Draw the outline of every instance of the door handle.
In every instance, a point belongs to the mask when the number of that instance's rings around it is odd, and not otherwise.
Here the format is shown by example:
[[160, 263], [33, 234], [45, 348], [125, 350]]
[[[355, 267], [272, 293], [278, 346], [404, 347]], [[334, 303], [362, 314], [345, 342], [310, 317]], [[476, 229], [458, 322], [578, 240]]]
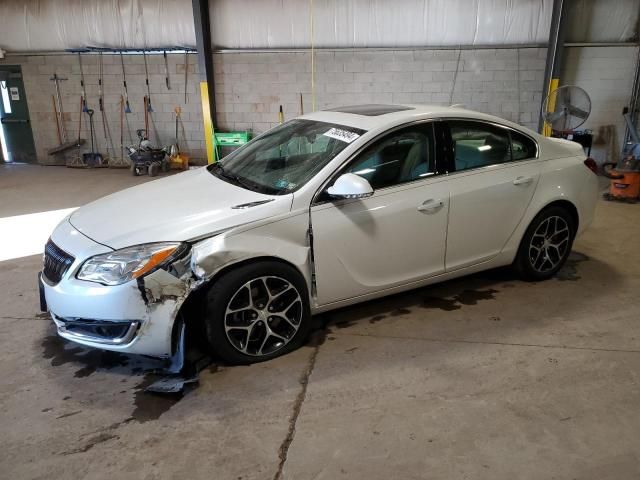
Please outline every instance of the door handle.
[[534, 178], [532, 177], [526, 177], [520, 176], [513, 180], [513, 184], [516, 185], [527, 185], [533, 182]]
[[419, 206], [418, 206], [417, 210], [424, 213], [434, 213], [441, 209], [444, 205], [444, 200], [439, 200], [429, 199], [424, 202]]

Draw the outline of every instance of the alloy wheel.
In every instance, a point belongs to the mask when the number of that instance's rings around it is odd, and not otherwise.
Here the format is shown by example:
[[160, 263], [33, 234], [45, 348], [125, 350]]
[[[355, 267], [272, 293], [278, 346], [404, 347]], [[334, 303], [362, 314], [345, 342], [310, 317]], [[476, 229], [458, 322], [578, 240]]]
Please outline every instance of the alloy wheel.
[[277, 276], [262, 276], [249, 281], [236, 290], [227, 305], [225, 313], [224, 326], [228, 340], [234, 348], [245, 355], [256, 356], [262, 356], [271, 354], [281, 349], [291, 341], [300, 327], [304, 311], [301, 296], [295, 286], [289, 281]]
[[529, 247], [529, 260], [534, 270], [541, 273], [546, 273], [553, 270], [561, 263], [564, 258], [570, 243], [570, 230], [566, 220], [559, 216], [550, 216], [542, 221], [533, 234]]

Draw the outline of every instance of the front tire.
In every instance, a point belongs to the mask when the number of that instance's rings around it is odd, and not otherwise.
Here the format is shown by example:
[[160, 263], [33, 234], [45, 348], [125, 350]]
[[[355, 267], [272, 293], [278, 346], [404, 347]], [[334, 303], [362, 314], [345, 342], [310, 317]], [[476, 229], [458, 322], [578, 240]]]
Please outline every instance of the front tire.
[[541, 281], [552, 277], [562, 268], [570, 253], [576, 231], [575, 221], [566, 209], [558, 206], [552, 206], [541, 211], [533, 220], [526, 231], [521, 242], [513, 267], [524, 280], [533, 281]]
[[205, 323], [208, 340], [215, 354], [228, 362], [235, 364], [245, 364], [265, 361], [287, 353], [301, 346], [307, 338], [311, 328], [311, 319], [306, 282], [297, 270], [287, 264], [271, 261], [262, 261], [242, 266], [216, 279], [207, 293]]

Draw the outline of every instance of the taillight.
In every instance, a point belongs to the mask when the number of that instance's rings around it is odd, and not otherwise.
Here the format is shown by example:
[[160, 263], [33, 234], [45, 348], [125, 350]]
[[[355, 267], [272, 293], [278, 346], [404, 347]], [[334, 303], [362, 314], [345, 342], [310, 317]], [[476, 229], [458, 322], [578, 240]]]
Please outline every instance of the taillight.
[[594, 159], [589, 157], [584, 161], [585, 166], [590, 169], [593, 173], [597, 175], [598, 173], [598, 166]]

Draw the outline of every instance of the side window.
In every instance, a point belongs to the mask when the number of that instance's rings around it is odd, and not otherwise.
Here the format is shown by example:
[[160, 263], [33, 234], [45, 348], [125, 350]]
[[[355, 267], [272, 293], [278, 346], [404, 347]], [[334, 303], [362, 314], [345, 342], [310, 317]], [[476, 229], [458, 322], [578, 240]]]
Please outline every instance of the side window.
[[511, 161], [511, 151], [508, 131], [482, 122], [462, 121], [449, 121], [455, 159], [455, 170], [459, 171], [477, 168], [490, 165], [499, 164]]
[[359, 155], [355, 162], [350, 165], [346, 172], [357, 174], [368, 180], [374, 190], [412, 181], [432, 175], [435, 171], [433, 136], [433, 129], [431, 124], [411, 127], [394, 132], [376, 142]]
[[515, 131], [511, 131], [512, 156], [514, 161], [527, 159], [535, 157], [537, 150], [536, 143], [528, 137]]

